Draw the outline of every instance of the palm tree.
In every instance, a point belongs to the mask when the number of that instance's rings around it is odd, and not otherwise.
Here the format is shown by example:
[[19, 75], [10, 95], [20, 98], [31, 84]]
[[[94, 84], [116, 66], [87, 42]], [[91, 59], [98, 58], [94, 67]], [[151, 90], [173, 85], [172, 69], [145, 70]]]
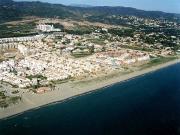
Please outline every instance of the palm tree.
[[52, 91], [55, 90], [56, 87], [54, 83], [52, 82], [51, 81], [49, 85], [50, 87], [50, 88]]
[[52, 92], [53, 86], [52, 82], [51, 81], [49, 85]]

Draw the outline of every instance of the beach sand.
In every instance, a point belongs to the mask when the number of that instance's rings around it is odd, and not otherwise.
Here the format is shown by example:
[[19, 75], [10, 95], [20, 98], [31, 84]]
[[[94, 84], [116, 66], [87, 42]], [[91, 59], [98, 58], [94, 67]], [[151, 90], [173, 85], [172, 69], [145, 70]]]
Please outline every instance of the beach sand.
[[147, 68], [140, 71], [140, 70], [124, 74], [119, 74], [103, 77], [104, 76], [100, 77], [94, 79], [81, 81], [72, 81], [65, 83], [61, 84], [57, 84], [56, 89], [56, 90], [42, 94], [36, 94], [32, 92], [24, 93], [22, 96], [22, 102], [4, 109], [0, 108], [0, 119], [7, 118], [24, 112], [27, 111], [41, 107], [51, 103], [54, 103], [62, 101], [81, 95], [86, 94], [93, 91], [101, 89], [101, 88], [109, 86], [119, 82], [125, 81], [132, 78], [151, 72], [155, 71], [162, 68], [175, 64], [180, 62], [180, 60], [178, 59], [177, 59], [172, 61], [162, 64]]

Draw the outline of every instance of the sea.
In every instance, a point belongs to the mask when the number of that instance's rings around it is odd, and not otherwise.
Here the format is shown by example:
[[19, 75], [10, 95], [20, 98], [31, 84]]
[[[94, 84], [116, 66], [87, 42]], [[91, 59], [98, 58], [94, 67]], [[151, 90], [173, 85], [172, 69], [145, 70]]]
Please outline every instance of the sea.
[[0, 135], [180, 135], [180, 64], [176, 64], [171, 66], [122, 82], [101, 89], [86, 95], [76, 97], [63, 102], [52, 104], [17, 115], [6, 119], [0, 120]]

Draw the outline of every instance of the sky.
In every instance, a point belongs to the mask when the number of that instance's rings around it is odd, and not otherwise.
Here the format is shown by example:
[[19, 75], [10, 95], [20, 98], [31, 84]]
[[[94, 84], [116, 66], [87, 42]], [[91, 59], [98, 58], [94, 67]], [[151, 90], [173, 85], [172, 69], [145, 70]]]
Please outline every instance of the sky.
[[[162, 11], [172, 13], [180, 13], [180, 0], [37, 0], [39, 1], [53, 3], [58, 3], [66, 5], [75, 4], [82, 4], [96, 6], [117, 6], [132, 7], [145, 10], [160, 11]], [[14, 0], [17, 1], [38, 1], [36, 0]]]

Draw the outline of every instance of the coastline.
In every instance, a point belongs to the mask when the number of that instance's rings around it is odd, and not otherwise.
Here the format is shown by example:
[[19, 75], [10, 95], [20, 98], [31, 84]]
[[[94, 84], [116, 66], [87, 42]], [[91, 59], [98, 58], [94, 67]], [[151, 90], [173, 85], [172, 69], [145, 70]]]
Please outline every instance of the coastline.
[[[110, 86], [114, 84], [118, 83], [137, 77], [166, 67], [176, 64], [180, 62], [180, 59], [176, 59], [162, 64], [159, 64], [155, 66], [146, 68], [140, 71], [136, 71], [122, 75], [118, 75], [114, 77], [111, 78], [111, 77], [98, 81], [98, 84], [96, 80], [89, 82], [88, 81], [88, 86], [87, 84], [83, 85], [77, 84], [73, 82], [69, 82], [62, 84], [58, 84], [57, 86], [57, 90], [40, 95], [35, 94], [30, 92], [26, 93], [23, 94], [22, 98], [22, 102], [19, 103], [15, 105], [9, 107], [5, 109], [0, 109], [0, 119], [3, 119], [18, 115], [26, 111], [30, 111], [47, 105], [59, 102], [62, 102], [66, 100], [74, 98], [78, 96], [84, 95], [91, 92], [96, 91], [102, 88]], [[81, 83], [83, 82], [78, 82]]]

